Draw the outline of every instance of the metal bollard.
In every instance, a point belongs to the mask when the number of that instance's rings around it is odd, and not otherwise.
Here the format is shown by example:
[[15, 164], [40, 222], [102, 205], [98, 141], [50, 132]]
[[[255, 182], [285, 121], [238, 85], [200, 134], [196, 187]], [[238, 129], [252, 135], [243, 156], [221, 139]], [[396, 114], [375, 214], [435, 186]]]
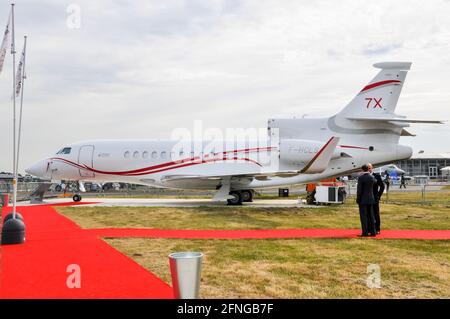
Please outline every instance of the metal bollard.
[[202, 259], [204, 255], [200, 252], [177, 252], [169, 255], [170, 268], [171, 272], [174, 295], [176, 299], [194, 299], [198, 298], [199, 290], [200, 286], [201, 272]]

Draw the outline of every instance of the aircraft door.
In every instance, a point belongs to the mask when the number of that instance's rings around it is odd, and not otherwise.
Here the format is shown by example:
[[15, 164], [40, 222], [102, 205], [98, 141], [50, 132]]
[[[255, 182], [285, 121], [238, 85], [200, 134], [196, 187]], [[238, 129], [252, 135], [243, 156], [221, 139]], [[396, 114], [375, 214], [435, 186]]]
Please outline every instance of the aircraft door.
[[[80, 147], [79, 152], [78, 159], [78, 163], [81, 165], [85, 165], [91, 168], [93, 168], [93, 164], [94, 146], [92, 145], [85, 145]], [[94, 172], [84, 169], [79, 169], [80, 175], [82, 177], [93, 177], [95, 176]]]

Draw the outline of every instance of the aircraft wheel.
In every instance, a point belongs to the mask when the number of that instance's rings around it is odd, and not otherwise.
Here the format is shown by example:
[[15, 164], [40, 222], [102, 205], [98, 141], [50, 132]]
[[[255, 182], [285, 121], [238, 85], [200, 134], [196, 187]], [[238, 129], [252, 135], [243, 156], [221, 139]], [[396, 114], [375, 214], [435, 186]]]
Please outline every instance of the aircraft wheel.
[[241, 190], [242, 200], [244, 202], [253, 202], [253, 191], [251, 190], [243, 190], [242, 192]]
[[242, 205], [242, 196], [241, 192], [237, 191], [231, 191], [233, 192], [228, 193], [234, 197], [232, 198], [227, 200], [227, 204], [230, 205]]
[[75, 194], [73, 197], [73, 201], [76, 202], [77, 202], [81, 201], [82, 197], [78, 194]]

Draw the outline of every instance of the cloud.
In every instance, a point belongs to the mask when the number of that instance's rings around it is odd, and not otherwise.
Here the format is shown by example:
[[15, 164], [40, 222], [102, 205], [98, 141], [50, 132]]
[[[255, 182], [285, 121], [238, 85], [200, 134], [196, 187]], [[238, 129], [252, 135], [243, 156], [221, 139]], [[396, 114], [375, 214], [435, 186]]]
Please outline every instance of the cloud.
[[[370, 65], [383, 60], [414, 61], [399, 103], [398, 113], [414, 117], [432, 117], [450, 119], [448, 90], [450, 69], [449, 41], [450, 37], [449, 1], [385, 0], [370, 3], [353, 0], [332, 1], [218, 0], [207, 1], [101, 0], [94, 1], [20, 0], [16, 2], [17, 46], [21, 48], [21, 37], [26, 31], [29, 35], [28, 78], [25, 87], [25, 108], [22, 167], [54, 152], [66, 143], [91, 138], [166, 138], [174, 127], [191, 127], [194, 120], [202, 119], [207, 127], [264, 127], [268, 118], [308, 114], [312, 116], [327, 116], [340, 110], [377, 73]], [[10, 170], [11, 128], [11, 59], [8, 55], [4, 72], [0, 76], [0, 151], [0, 169]], [[441, 126], [417, 126], [411, 128], [420, 138], [404, 139], [403, 143], [438, 153], [442, 147], [433, 134], [450, 134]], [[81, 10], [81, 27], [73, 30], [67, 27], [67, 6], [76, 3]], [[0, 12], [0, 28], [6, 21], [8, 5], [4, 4]]]
[[395, 45], [391, 45], [375, 47], [368, 47], [364, 49], [363, 49], [362, 53], [365, 55], [372, 57], [372, 56], [385, 55], [392, 52], [393, 50], [401, 48], [402, 46], [401, 44], [397, 44]]

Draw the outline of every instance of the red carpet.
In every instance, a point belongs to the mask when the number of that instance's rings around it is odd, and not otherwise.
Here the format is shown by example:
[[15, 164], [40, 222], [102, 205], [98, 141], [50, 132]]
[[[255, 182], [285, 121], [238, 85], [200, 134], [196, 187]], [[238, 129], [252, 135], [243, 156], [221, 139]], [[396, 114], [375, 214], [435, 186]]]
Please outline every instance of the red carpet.
[[[125, 237], [160, 238], [227, 239], [301, 238], [355, 238], [361, 231], [354, 229], [283, 229], [261, 230], [177, 230], [113, 228], [103, 229], [82, 229], [70, 220], [59, 214], [49, 205], [17, 207], [26, 221], [27, 233], [26, 243], [22, 245], [0, 246], [0, 298], [173, 298], [173, 293], [169, 285], [127, 257], [104, 242], [100, 237], [118, 238]], [[450, 230], [384, 230], [377, 238], [394, 239], [417, 239], [450, 240]], [[69, 289], [66, 282], [70, 274], [65, 271], [70, 264], [78, 264], [81, 269], [81, 288]], [[2, 210], [3, 215], [11, 211], [11, 207]], [[74, 203], [63, 203], [54, 206], [74, 205]]]
[[[91, 229], [87, 231], [100, 237], [111, 238], [131, 237], [154, 238], [179, 238], [202, 239], [253, 239], [286, 238], [356, 238], [361, 232], [355, 229], [287, 229], [253, 230], [174, 230], [150, 229], [106, 228], [108, 229]], [[383, 230], [381, 234], [376, 237], [382, 239], [418, 239], [441, 240], [450, 240], [450, 230]]]
[[[22, 214], [26, 222], [27, 232], [26, 243], [22, 245], [0, 246], [0, 298], [173, 298], [173, 293], [169, 285], [127, 257], [104, 242], [92, 233], [85, 231], [68, 219], [56, 213], [54, 209], [48, 206], [35, 206], [33, 207], [19, 207], [18, 211]], [[69, 289], [66, 284], [69, 274], [66, 270], [69, 264], [78, 264], [81, 269], [81, 288]]]

